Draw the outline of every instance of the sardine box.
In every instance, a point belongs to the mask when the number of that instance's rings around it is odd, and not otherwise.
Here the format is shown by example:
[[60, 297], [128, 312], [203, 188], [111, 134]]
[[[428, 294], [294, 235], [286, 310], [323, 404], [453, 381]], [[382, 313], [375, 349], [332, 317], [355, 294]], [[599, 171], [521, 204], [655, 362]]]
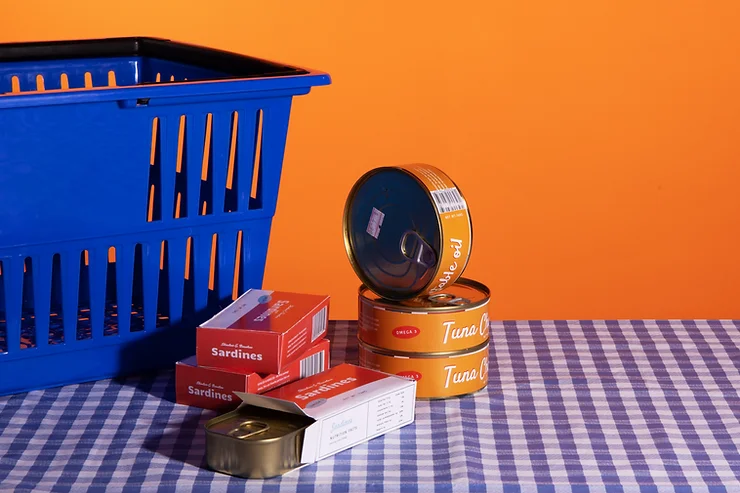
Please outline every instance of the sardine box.
[[241, 371], [268, 374], [281, 373], [306, 350], [326, 335], [328, 319], [329, 296], [251, 289], [210, 320], [197, 328], [196, 339], [196, 359], [199, 366], [236, 369]]
[[328, 369], [330, 360], [330, 340], [323, 339], [311, 347], [281, 373], [268, 375], [262, 375], [255, 373], [242, 373], [237, 370], [197, 366], [195, 355], [176, 364], [176, 402], [180, 404], [221, 411], [234, 409], [241, 401], [233, 392], [252, 393], [263, 393], [288, 383], [310, 376]]
[[[249, 459], [266, 462], [261, 469], [281, 475], [286, 470], [312, 463], [414, 422], [416, 381], [348, 364], [342, 364], [305, 379], [299, 380], [261, 395], [236, 393], [243, 402], [233, 415], [216, 418], [206, 425], [206, 430], [227, 418], [232, 419], [235, 429], [246, 424], [255, 428], [255, 440], [259, 437], [257, 430], [261, 417], [249, 418], [250, 413], [263, 416], [267, 412], [279, 416], [294, 416], [293, 421], [309, 418], [309, 422], [293, 442], [300, 450], [289, 447], [280, 450], [290, 455], [258, 453], [262, 444], [239, 438], [235, 433], [221, 435], [208, 431], [206, 443], [207, 464], [216, 471], [248, 477], [250, 472], [240, 470], [240, 464]], [[288, 467], [270, 467], [269, 461], [279, 463]]]

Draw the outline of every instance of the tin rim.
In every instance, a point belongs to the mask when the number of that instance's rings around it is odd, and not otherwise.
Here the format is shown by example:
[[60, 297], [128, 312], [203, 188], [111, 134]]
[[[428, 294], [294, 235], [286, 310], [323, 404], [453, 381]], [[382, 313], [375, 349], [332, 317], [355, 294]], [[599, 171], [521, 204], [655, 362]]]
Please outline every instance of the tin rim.
[[448, 305], [429, 307], [410, 307], [399, 305], [390, 300], [371, 300], [364, 296], [367, 291], [377, 294], [365, 284], [361, 284], [358, 290], [358, 295], [363, 302], [380, 307], [388, 311], [403, 313], [409, 313], [428, 312], [432, 313], [441, 312], [457, 312], [470, 310], [486, 306], [490, 301], [490, 291], [488, 287], [482, 283], [468, 278], [460, 277], [452, 286], [459, 284], [470, 287], [479, 291], [485, 295], [484, 299], [477, 302], [466, 305]]
[[[401, 166], [383, 166], [368, 171], [358, 179], [350, 190], [344, 208], [342, 222], [343, 235], [346, 252], [352, 267], [362, 284], [372, 291], [389, 300], [406, 300], [417, 296], [429, 288], [434, 279], [422, 288], [414, 292], [410, 292], [405, 295], [389, 296], [387, 292], [381, 295], [368, 281], [369, 277], [359, 265], [355, 256], [354, 249], [349, 231], [349, 212], [354, 199], [360, 187], [371, 177], [378, 173], [391, 170], [403, 173], [413, 178], [424, 192], [428, 199], [433, 203], [434, 201], [430, 191], [417, 176]], [[470, 244], [469, 253], [461, 269], [461, 274], [466, 269], [472, 255], [474, 231], [472, 217], [465, 195], [457, 184], [445, 171], [436, 168], [445, 175], [456, 188], [465, 202], [470, 234]], [[437, 228], [442, 244], [445, 238], [441, 220], [437, 216]], [[439, 272], [442, 258], [439, 254], [435, 266], [435, 274]]]
[[394, 351], [381, 348], [367, 343], [358, 337], [357, 338], [359, 346], [370, 352], [381, 356], [405, 359], [437, 359], [452, 358], [472, 355], [483, 350], [487, 350], [490, 343], [490, 333], [487, 341], [470, 348], [460, 350], [443, 352], [418, 352]]

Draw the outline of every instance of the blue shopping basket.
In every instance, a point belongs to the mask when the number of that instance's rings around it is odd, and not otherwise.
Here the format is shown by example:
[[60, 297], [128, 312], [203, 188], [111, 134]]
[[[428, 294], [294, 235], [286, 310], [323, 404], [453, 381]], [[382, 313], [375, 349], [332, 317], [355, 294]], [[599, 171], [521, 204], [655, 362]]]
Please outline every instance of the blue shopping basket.
[[112, 39], [0, 45], [0, 395], [93, 380], [166, 367], [195, 351], [195, 326], [246, 289], [262, 285], [270, 228], [276, 205], [292, 99], [330, 81], [327, 74], [212, 49], [152, 38], [120, 38]]

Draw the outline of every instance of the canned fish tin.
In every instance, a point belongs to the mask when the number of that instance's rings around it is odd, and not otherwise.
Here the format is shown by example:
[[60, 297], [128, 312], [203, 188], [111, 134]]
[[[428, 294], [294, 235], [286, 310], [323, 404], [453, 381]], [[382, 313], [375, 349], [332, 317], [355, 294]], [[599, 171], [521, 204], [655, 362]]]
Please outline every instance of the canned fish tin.
[[432, 354], [392, 353], [368, 345], [360, 341], [359, 346], [359, 362], [361, 366], [404, 377], [417, 381], [417, 399], [440, 399], [468, 395], [484, 389], [488, 383], [488, 342], [468, 351]]
[[217, 417], [206, 423], [206, 457], [208, 466], [218, 472], [246, 478], [268, 478], [281, 475], [301, 465], [301, 454], [305, 429], [313, 423], [314, 419], [304, 415], [300, 415], [252, 406], [241, 406], [236, 410]]
[[472, 224], [466, 201], [455, 183], [442, 171], [430, 165], [415, 164], [403, 166], [377, 168], [363, 175], [353, 187], [346, 202], [343, 221], [345, 248], [353, 268], [363, 284], [376, 294], [390, 300], [410, 299], [420, 295], [438, 293], [456, 281], [463, 273], [471, 253], [472, 239]]
[[358, 336], [364, 343], [391, 351], [410, 352], [414, 353], [445, 352], [467, 350], [479, 346], [489, 340], [489, 321], [488, 308], [490, 297], [488, 288], [478, 282], [463, 278], [456, 283], [437, 293], [399, 302], [385, 301], [365, 286], [361, 286], [359, 292], [359, 311]]

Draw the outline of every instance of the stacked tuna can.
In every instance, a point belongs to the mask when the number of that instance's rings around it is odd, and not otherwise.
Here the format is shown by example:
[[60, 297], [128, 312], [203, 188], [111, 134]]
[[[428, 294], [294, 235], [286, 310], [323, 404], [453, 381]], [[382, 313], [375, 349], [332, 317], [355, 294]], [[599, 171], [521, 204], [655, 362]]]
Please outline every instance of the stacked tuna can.
[[438, 399], [470, 394], [485, 388], [488, 382], [489, 304], [489, 289], [481, 283], [461, 277], [470, 259], [472, 244], [472, 222], [466, 201], [456, 184], [442, 171], [430, 165], [415, 164], [404, 166], [377, 168], [363, 175], [351, 190], [345, 207], [343, 223], [345, 245], [349, 259], [360, 280], [358, 334], [360, 366], [406, 377], [417, 381], [417, 398]]

